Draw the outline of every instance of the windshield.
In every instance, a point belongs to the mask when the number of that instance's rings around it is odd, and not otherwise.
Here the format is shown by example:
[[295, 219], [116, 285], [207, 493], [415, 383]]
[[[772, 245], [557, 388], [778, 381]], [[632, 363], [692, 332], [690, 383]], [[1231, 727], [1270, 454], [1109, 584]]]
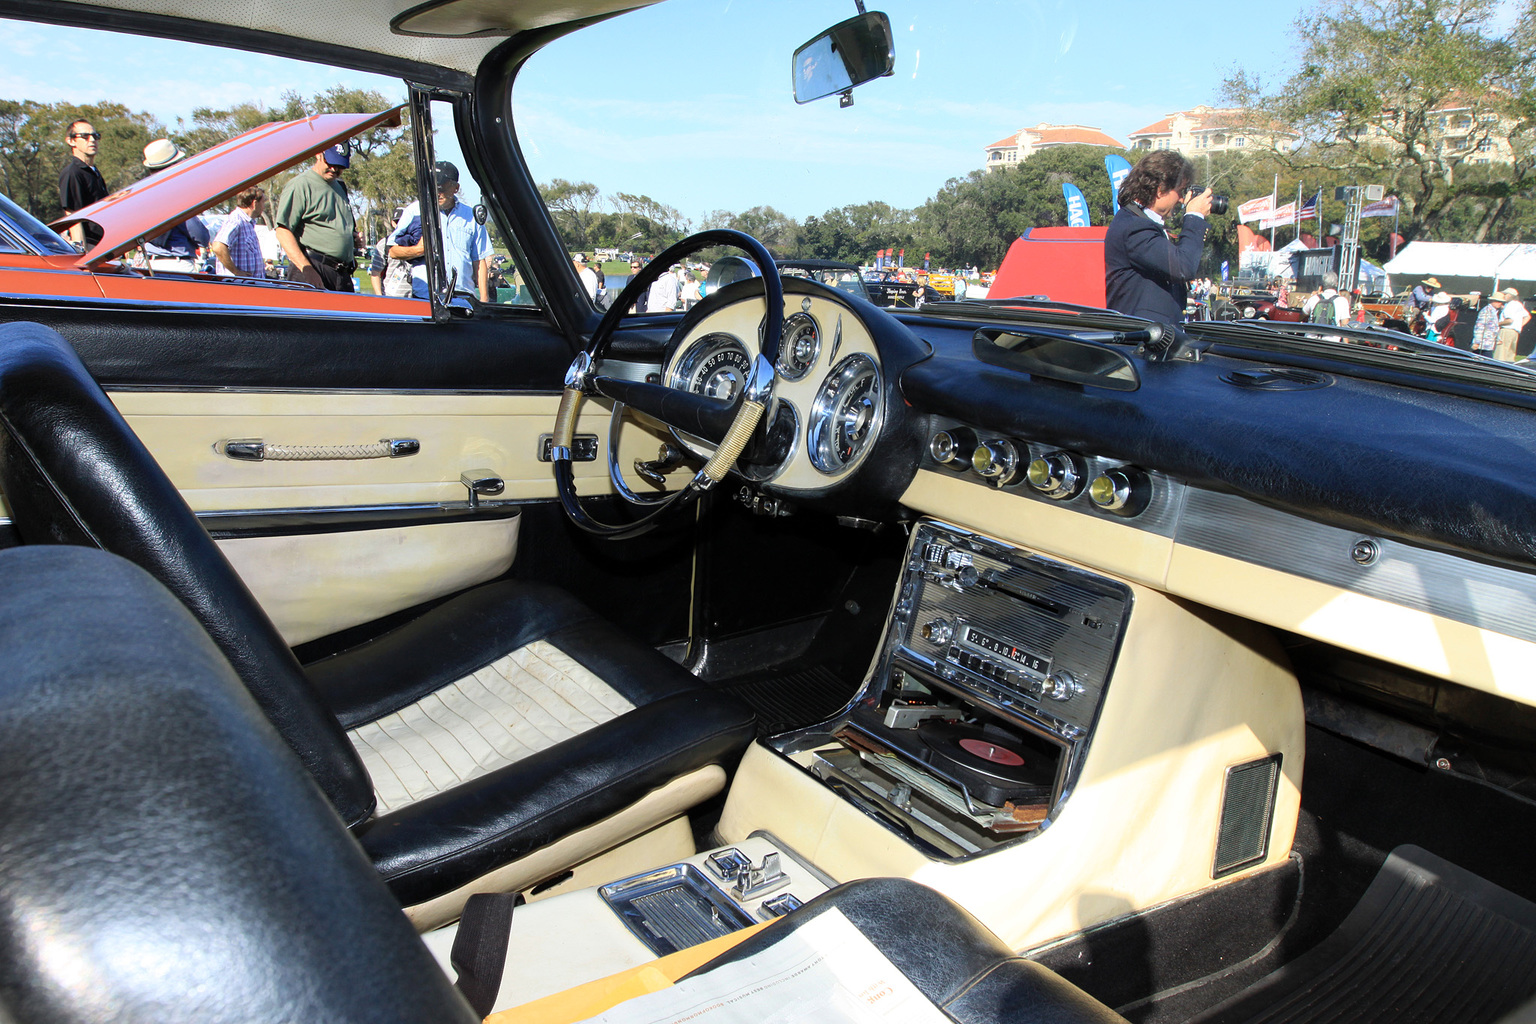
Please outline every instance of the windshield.
[[73, 254], [76, 250], [59, 235], [28, 212], [13, 202], [4, 194], [0, 194], [0, 214], [35, 244], [45, 253], [66, 254]]
[[[853, 89], [849, 106], [833, 95], [801, 106], [794, 99], [791, 55], [853, 10], [838, 3], [669, 0], [564, 36], [534, 56], [520, 74], [512, 99], [518, 140], [570, 252], [596, 258], [611, 293], [626, 282], [631, 268], [693, 230], [731, 226], [757, 236], [780, 258], [837, 260], [859, 267], [866, 280], [924, 284], [934, 301], [985, 298], [1020, 238], [1069, 227], [1070, 210], [1100, 229], [1116, 214], [1110, 177], [1117, 159], [1132, 165], [1156, 150], [1178, 150], [1192, 162], [1195, 182], [1227, 198], [1225, 213], [1213, 209], [1185, 314], [1192, 318], [1325, 320], [1400, 330], [1470, 352], [1475, 324], [1497, 290], [1536, 291], [1536, 182], [1532, 130], [1517, 113], [1532, 94], [1506, 55], [1532, 31], [1513, 3], [1485, 3], [1450, 28], [1461, 61], [1452, 84], [1439, 57], [1446, 35], [1415, 30], [1392, 2], [1357, 13], [1339, 4], [1289, 2], [1247, 8], [1196, 1], [1168, 18], [1148, 18], [1138, 5], [998, 2], [885, 3], [894, 45], [894, 72]], [[1403, 106], [1328, 113], [1311, 77], [1336, 85], [1356, 73], [1361, 47], [1389, 47], [1410, 80], [1371, 82]], [[1100, 306], [1106, 299], [1026, 273], [990, 296], [1041, 295], [1060, 302]], [[1271, 39], [1276, 45], [1244, 48], [1238, 68], [1228, 45], [1188, 45], [1192, 25], [1220, 25], [1219, 39]], [[1493, 332], [1514, 329], [1498, 356], [1508, 363], [1527, 354], [1520, 303], [1514, 324], [1493, 322]], [[1313, 316], [1328, 275], [1349, 267], [1357, 278]]]

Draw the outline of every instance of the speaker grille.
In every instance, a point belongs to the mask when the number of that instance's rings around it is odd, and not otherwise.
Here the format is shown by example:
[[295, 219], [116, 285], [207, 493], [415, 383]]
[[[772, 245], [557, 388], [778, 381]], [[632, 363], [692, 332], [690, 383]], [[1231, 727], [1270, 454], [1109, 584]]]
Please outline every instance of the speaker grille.
[[1227, 768], [1212, 876], [1218, 878], [1264, 859], [1267, 853], [1273, 806], [1282, 756], [1278, 753], [1265, 758]]

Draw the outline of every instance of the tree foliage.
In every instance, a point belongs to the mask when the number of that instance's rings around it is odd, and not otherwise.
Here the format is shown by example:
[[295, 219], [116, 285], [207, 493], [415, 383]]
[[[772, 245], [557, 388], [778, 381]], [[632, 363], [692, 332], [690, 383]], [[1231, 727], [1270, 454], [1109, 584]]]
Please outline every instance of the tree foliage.
[[101, 133], [96, 164], [110, 190], [121, 188], [143, 176], [142, 149], [149, 141], [164, 134], [162, 126], [149, 114], [132, 112], [122, 104], [105, 102], [96, 104], [44, 103], [28, 100], [0, 100], [0, 190], [46, 223], [61, 215], [58, 183], [59, 173], [71, 157], [66, 138], [68, 126], [76, 119], [86, 119]]
[[[1536, 96], [1532, 90], [1535, 0], [1524, 0], [1512, 30], [1499, 31], [1499, 0], [1325, 0], [1300, 18], [1296, 27], [1303, 44], [1299, 68], [1273, 93], [1240, 71], [1227, 82], [1228, 97], [1301, 136], [1302, 145], [1285, 160], [1294, 171], [1337, 174], [1351, 184], [1381, 184], [1402, 200], [1405, 237], [1441, 238], [1455, 224], [1459, 240], [1485, 240], [1516, 199], [1536, 185]], [[1502, 139], [1508, 142], [1515, 159], [1498, 170], [1482, 162]]]

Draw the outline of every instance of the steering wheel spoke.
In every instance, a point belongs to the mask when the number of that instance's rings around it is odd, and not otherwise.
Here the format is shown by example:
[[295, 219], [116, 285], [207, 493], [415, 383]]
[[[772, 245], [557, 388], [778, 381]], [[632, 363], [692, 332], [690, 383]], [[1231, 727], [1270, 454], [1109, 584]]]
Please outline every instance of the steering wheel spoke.
[[741, 400], [730, 401], [683, 391], [661, 385], [609, 377], [595, 377], [591, 383], [599, 393], [630, 408], [711, 443], [718, 444], [726, 435], [739, 412]]

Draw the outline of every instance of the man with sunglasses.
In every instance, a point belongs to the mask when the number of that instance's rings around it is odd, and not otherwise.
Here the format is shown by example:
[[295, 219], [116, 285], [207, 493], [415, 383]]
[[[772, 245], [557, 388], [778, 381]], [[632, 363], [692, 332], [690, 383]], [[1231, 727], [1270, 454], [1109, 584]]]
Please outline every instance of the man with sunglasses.
[[[71, 123], [67, 131], [67, 142], [71, 152], [71, 158], [61, 171], [59, 179], [60, 202], [65, 215], [82, 209], [106, 197], [110, 192], [98, 169], [94, 165], [101, 136], [87, 120], [77, 120]], [[78, 247], [87, 248], [95, 245], [102, 237], [102, 229], [88, 220], [71, 225], [65, 232], [65, 237]]]
[[[490, 302], [489, 263], [491, 247], [487, 230], [476, 218], [472, 209], [459, 200], [459, 173], [455, 164], [440, 160], [433, 169], [440, 228], [445, 250], [444, 267], [454, 281], [455, 294], [477, 295], [481, 302]], [[413, 295], [418, 298], [429, 298], [420, 202], [412, 202], [404, 210], [386, 249], [388, 257], [409, 262], [412, 267]]]

